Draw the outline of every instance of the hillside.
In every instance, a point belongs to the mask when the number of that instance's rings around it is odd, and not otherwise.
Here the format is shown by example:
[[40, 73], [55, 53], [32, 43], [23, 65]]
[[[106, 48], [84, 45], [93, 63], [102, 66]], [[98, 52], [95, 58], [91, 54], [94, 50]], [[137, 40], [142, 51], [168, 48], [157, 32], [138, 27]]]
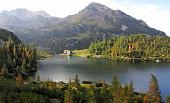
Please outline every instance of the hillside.
[[[100, 41], [91, 43], [91, 44], [88, 49], [89, 50], [73, 51], [73, 52], [75, 56], [82, 56], [86, 55], [86, 57], [106, 58], [110, 59], [123, 61], [138, 62], [152, 61], [155, 62], [170, 62], [170, 46], [169, 41], [170, 43], [170, 37], [152, 36], [151, 36], [140, 34], [136, 35], [126, 36], [112, 37], [111, 39], [107, 40]], [[80, 54], [82, 55], [77, 55]]]
[[21, 42], [18, 38], [18, 37], [13, 34], [13, 33], [9, 31], [4, 29], [0, 29], [0, 41], [2, 42], [3, 41], [7, 41], [10, 36], [12, 40], [16, 43], [20, 43]]
[[80, 49], [87, 48], [92, 41], [106, 39], [111, 37], [114, 35], [124, 35], [143, 34], [147, 34], [153, 36], [157, 35], [161, 36], [165, 36], [167, 35], [163, 32], [150, 27], [142, 20], [138, 20], [120, 10], [113, 10], [101, 4], [97, 3], [90, 3], [87, 7], [77, 13], [78, 14], [68, 16], [64, 18], [59, 18], [50, 16], [49, 14], [43, 11], [39, 11], [35, 12], [24, 9], [18, 9], [10, 11], [5, 11], [0, 14], [0, 26], [12, 31], [24, 42], [29, 43], [34, 43], [40, 47], [41, 48], [46, 49], [54, 53], [59, 53], [63, 52], [64, 49]]

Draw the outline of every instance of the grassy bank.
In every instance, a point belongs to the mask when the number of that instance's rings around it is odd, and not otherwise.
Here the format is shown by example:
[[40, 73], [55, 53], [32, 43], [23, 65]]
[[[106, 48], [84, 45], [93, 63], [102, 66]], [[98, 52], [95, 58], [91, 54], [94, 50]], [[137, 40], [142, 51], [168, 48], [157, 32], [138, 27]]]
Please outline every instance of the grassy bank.
[[85, 57], [91, 57], [92, 56], [88, 50], [89, 49], [84, 49], [82, 50], [76, 50], [72, 51], [72, 56]]
[[44, 50], [37, 50], [37, 54], [39, 59], [46, 58], [50, 58], [54, 56], [48, 52]]

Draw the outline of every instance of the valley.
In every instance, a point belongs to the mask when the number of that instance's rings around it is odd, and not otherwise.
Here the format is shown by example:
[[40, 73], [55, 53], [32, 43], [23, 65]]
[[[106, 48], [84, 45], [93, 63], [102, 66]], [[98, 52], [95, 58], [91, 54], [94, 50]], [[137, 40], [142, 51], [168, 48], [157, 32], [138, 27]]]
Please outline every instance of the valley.
[[[53, 16], [42, 10], [38, 11], [34, 11], [24, 8], [10, 9], [9, 11], [5, 10], [0, 12], [0, 103], [166, 103], [170, 103], [170, 86], [169, 82], [170, 74], [170, 37], [164, 32], [151, 27], [144, 21], [131, 16], [120, 10], [114, 10], [100, 3], [92, 2], [76, 13], [62, 18]], [[31, 3], [32, 6], [35, 3]], [[40, 5], [36, 5], [37, 8]]]

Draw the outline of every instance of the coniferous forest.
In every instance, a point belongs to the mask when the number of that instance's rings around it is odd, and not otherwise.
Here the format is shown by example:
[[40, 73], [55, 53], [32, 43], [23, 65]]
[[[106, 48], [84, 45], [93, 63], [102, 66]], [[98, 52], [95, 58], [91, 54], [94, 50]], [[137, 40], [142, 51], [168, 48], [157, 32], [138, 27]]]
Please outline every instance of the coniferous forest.
[[[51, 80], [41, 81], [40, 77], [41, 76], [37, 75], [35, 80], [29, 78], [29, 73], [33, 72], [37, 70], [37, 55], [35, 46], [27, 46], [23, 44], [18, 44], [13, 42], [9, 36], [9, 39], [1, 44], [0, 53], [1, 56], [0, 61], [1, 72], [0, 73], [1, 77], [0, 78], [0, 102], [5, 103], [163, 103], [163, 99], [162, 99], [157, 78], [152, 74], [149, 82], [148, 91], [145, 93], [136, 92], [132, 82], [122, 85], [120, 81], [117, 76], [113, 76], [112, 81], [109, 85], [103, 81], [94, 82], [90, 81], [84, 81], [83, 80], [81, 84], [77, 74], [73, 79], [70, 78], [68, 83], [60, 82], [55, 82]], [[149, 49], [147, 53], [150, 55], [151, 51], [156, 51], [160, 43], [155, 43], [156, 41], [159, 42], [163, 41], [163, 40], [168, 42], [169, 38], [163, 37], [155, 37], [154, 39], [144, 35], [136, 35], [142, 40], [139, 42], [135, 41], [135, 36], [128, 37], [128, 39], [124, 37], [120, 37], [115, 39], [107, 40], [100, 42], [90, 44], [89, 50], [91, 53], [98, 54], [103, 54], [107, 53], [107, 50], [111, 49], [109, 53], [112, 57], [114, 56], [119, 57], [129, 54], [128, 57], [133, 51], [135, 57], [136, 54], [145, 55], [138, 52], [142, 52], [142, 50]], [[161, 46], [161, 52], [157, 52], [154, 56], [159, 54], [159, 59], [161, 55], [162, 59], [166, 59], [167, 55], [163, 55], [163, 53], [169, 53], [168, 49], [169, 44], [165, 45], [164, 42]], [[126, 50], [123, 49], [122, 46], [127, 46], [128, 40], [130, 40], [131, 49], [127, 47], [129, 50], [126, 54]], [[142, 43], [146, 42], [146, 39], [150, 41], [150, 44], [148, 42], [148, 47], [147, 49], [144, 44], [142, 47]], [[151, 44], [154, 48], [149, 48]], [[167, 101], [170, 99], [167, 97]]]
[[[59, 82], [55, 82], [51, 80], [41, 81], [40, 80], [39, 75], [36, 80], [37, 81], [26, 81], [21, 77], [17, 77], [20, 79], [12, 80], [13, 79], [0, 78], [0, 102], [3, 103], [163, 103], [163, 101], [160, 93], [159, 86], [157, 78], [153, 75], [151, 75], [150, 82], [149, 81], [148, 92], [144, 93], [135, 92], [135, 88], [133, 85], [133, 81], [128, 84], [122, 85], [118, 77], [117, 76], [113, 76], [112, 81], [110, 84], [105, 84], [107, 83], [101, 81], [94, 83], [90, 81], [83, 81], [81, 84], [77, 74], [73, 79], [69, 79], [69, 83]], [[167, 97], [168, 101], [169, 97]]]
[[126, 61], [130, 61], [135, 62], [135, 61], [140, 62], [152, 61], [157, 62], [169, 62], [170, 60], [170, 39], [169, 37], [159, 36], [150, 36], [143, 34], [138, 34], [136, 35], [126, 36], [112, 37], [111, 39], [107, 40], [92, 42], [88, 49], [88, 50], [90, 53], [89, 57], [90, 56], [99, 55], [104, 58], [108, 58], [116, 60]]
[[27, 75], [31, 72], [37, 70], [37, 60], [36, 47], [35, 49], [34, 45], [30, 46], [27, 46], [23, 44], [19, 43], [14, 43], [10, 36], [8, 40], [1, 43], [0, 50], [0, 72], [1, 70], [0, 75], [9, 78], [14, 78], [19, 75]]

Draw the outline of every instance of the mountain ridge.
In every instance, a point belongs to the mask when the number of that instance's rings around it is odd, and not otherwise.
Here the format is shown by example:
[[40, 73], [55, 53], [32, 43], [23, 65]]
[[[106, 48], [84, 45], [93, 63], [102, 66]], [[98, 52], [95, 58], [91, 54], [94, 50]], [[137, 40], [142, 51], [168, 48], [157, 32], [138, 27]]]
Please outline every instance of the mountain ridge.
[[[110, 8], [104, 5], [97, 3], [92, 2], [94, 3], [91, 3], [82, 10], [80, 11], [76, 14], [67, 16], [68, 17], [63, 18], [53, 17], [49, 15], [46, 12], [42, 11], [40, 13], [24, 10], [26, 9], [18, 9], [10, 12], [16, 13], [19, 17], [10, 15], [11, 16], [3, 16], [1, 12], [0, 17], [0, 27], [2, 27], [14, 32], [21, 40], [27, 43], [32, 43], [32, 42], [39, 46], [39, 47], [47, 49], [51, 51], [59, 53], [63, 51], [65, 49], [80, 49], [87, 48], [91, 42], [92, 41], [97, 40], [101, 40], [109, 38], [114, 35], [118, 35], [117, 36], [121, 35], [146, 34], [151, 36], [155, 36], [157, 35], [162, 36], [166, 36], [167, 35], [163, 32], [155, 29], [148, 26], [146, 22], [142, 20], [138, 20], [120, 10], [113, 10]], [[24, 15], [24, 13], [20, 13], [20, 17], [16, 12], [17, 10], [26, 11]], [[26, 15], [29, 14], [29, 16]]]
[[[114, 34], [130, 34], [141, 33], [155, 35], [160, 35], [164, 36], [166, 35], [164, 32], [157, 30], [153, 28], [151, 28], [142, 20], [138, 20], [129, 15], [126, 14], [120, 10], [114, 10], [110, 9], [110, 8], [98, 3], [93, 3], [95, 2], [91, 3], [84, 9], [78, 12], [77, 14], [68, 16], [66, 18], [62, 18], [65, 19], [60, 21], [59, 22], [56, 27], [58, 26], [62, 27], [62, 26], [67, 28], [72, 26], [72, 24], [76, 25], [77, 24], [87, 25], [91, 26], [100, 27], [103, 29], [107, 29], [111, 30], [112, 29], [116, 29], [113, 31], [118, 31], [120, 32]], [[134, 29], [137, 29], [137, 32], [134, 33]], [[152, 33], [148, 31], [152, 31], [154, 33]], [[54, 26], [53, 28], [55, 28]], [[128, 32], [125, 32], [126, 31]]]

